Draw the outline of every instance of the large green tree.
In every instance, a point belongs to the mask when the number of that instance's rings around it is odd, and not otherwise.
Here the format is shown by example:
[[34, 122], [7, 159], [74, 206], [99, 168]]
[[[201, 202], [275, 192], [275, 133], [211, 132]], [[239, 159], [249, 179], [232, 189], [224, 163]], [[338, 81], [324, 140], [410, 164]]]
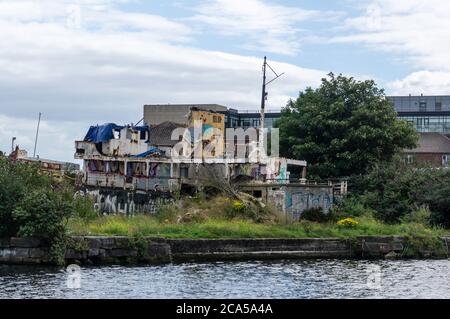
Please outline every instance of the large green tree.
[[416, 146], [418, 136], [411, 124], [397, 118], [396, 112], [391, 104], [386, 98], [383, 90], [378, 88], [373, 80], [361, 81], [340, 75], [336, 77], [331, 72], [326, 79], [322, 79], [322, 85], [316, 89], [308, 88], [294, 101], [289, 101], [276, 125], [280, 130], [280, 150], [282, 155], [293, 158], [307, 160], [309, 177], [324, 178], [339, 177], [365, 173], [373, 164], [390, 159], [402, 149]]

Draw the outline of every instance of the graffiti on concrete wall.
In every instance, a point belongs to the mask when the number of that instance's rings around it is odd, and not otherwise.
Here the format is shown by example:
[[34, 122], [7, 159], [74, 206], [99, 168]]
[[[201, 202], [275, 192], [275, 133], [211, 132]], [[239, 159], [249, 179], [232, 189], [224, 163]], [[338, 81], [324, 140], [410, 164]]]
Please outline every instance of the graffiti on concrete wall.
[[153, 214], [159, 206], [174, 203], [175, 201], [170, 192], [164, 191], [156, 191], [158, 190], [144, 192], [140, 191], [131, 191], [116, 189], [108, 189], [85, 189], [78, 192], [78, 195], [86, 195], [91, 196], [94, 200], [94, 208], [100, 212], [110, 214], [122, 214], [145, 213]]
[[296, 187], [291, 187], [287, 186], [279, 189], [269, 191], [269, 201], [274, 204], [275, 207], [292, 216], [295, 221], [299, 219], [303, 211], [310, 208], [319, 207], [323, 208], [324, 212], [328, 214], [333, 202], [333, 196], [332, 189], [324, 187], [322, 188]]

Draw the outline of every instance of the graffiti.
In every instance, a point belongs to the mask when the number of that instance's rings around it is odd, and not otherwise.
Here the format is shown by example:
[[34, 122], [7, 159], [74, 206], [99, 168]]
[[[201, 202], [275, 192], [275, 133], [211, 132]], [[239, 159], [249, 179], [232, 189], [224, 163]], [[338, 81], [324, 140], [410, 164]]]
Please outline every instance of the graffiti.
[[271, 200], [275, 208], [281, 211], [285, 211], [285, 201], [286, 203], [285, 197], [286, 193], [283, 191], [274, 191], [272, 194], [271, 199], [273, 200]]
[[175, 201], [170, 192], [154, 190], [145, 192], [110, 189], [92, 189], [94, 190], [85, 189], [85, 190], [77, 192], [77, 196], [88, 195], [94, 199], [94, 207], [97, 211], [108, 214], [131, 214], [139, 212], [142, 213], [148, 213], [153, 214], [159, 206], [174, 203]]
[[323, 208], [325, 213], [328, 213], [333, 203], [333, 199], [332, 190], [327, 188], [319, 188], [321, 189], [293, 187], [286, 186], [278, 189], [269, 191], [269, 201], [277, 208], [286, 213], [291, 215], [295, 221], [299, 219], [303, 211], [310, 208], [319, 207]]
[[277, 180], [283, 182], [287, 179], [287, 163], [285, 159], [271, 158], [269, 158], [268, 161], [266, 171], [266, 179], [269, 180]]

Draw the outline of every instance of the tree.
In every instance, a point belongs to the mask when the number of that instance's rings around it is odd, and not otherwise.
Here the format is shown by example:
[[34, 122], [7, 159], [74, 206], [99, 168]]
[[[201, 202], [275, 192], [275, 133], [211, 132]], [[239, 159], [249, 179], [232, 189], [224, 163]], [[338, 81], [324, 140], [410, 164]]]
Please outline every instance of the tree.
[[322, 79], [322, 85], [318, 89], [307, 88], [295, 101], [290, 100], [282, 112], [281, 118], [275, 124], [280, 130], [280, 152], [284, 156], [308, 161], [309, 177], [320, 178], [340, 177], [364, 173], [375, 164], [381, 161], [388, 161], [402, 149], [415, 147], [418, 140], [418, 135], [412, 125], [398, 118], [393, 106], [387, 99], [383, 90], [378, 88], [373, 80], [359, 81], [340, 75], [336, 77], [332, 72], [326, 78]]

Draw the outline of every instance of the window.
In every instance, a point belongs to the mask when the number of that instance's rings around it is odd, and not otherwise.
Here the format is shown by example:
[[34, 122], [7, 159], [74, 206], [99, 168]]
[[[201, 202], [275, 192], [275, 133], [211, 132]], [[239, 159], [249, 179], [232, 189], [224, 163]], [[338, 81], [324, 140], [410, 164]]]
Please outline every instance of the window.
[[140, 138], [141, 140], [145, 140], [146, 138], [146, 131], [145, 130], [141, 130], [140, 133]]
[[412, 164], [414, 161], [414, 155], [412, 155], [408, 154], [407, 156], [406, 154], [406, 163], [408, 164]]
[[189, 168], [185, 166], [181, 166], [180, 169], [180, 177], [184, 178], [188, 178], [189, 176]]
[[419, 111], [422, 112], [426, 112], [427, 110], [427, 103], [423, 101], [421, 103], [420, 101], [419, 107]]
[[214, 115], [213, 118], [213, 123], [218, 123], [218, 117]]
[[442, 165], [445, 166], [449, 166], [450, 162], [450, 154], [445, 154], [447, 155], [443, 155], [442, 158]]
[[435, 111], [442, 111], [442, 102], [436, 102], [435, 105]]

